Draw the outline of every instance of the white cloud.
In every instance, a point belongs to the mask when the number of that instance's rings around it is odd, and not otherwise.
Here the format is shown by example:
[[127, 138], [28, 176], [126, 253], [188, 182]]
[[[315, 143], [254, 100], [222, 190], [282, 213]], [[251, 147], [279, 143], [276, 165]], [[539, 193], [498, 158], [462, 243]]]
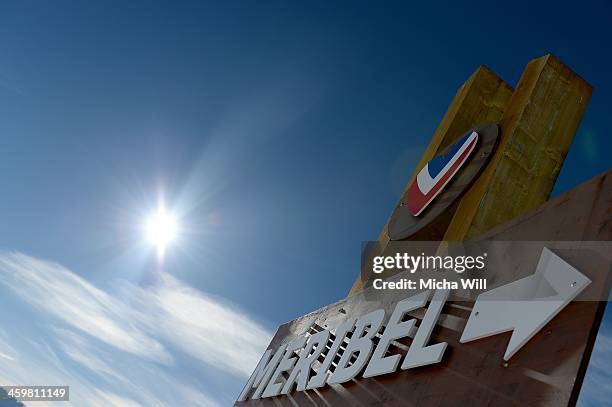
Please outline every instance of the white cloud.
[[53, 329], [56, 333], [56, 340], [64, 354], [75, 362], [95, 373], [123, 381], [127, 380], [121, 372], [107, 363], [100, 350], [93, 346], [83, 337], [71, 331], [63, 329]]
[[7, 335], [5, 331], [1, 330], [0, 331], [0, 358], [3, 358], [11, 361], [15, 360], [15, 357], [16, 353], [12, 346], [8, 343], [6, 339]]
[[95, 405], [106, 406], [111, 406], [134, 407], [143, 407], [141, 404], [134, 400], [120, 396], [120, 395], [111, 392], [107, 392], [96, 390], [92, 399], [91, 402], [95, 403]]
[[98, 289], [79, 276], [58, 264], [39, 260], [19, 253], [11, 253], [0, 256], [0, 281], [26, 301], [43, 312], [47, 313], [80, 330], [121, 350], [161, 362], [170, 363], [172, 358], [160, 343], [135, 327], [130, 322], [131, 310], [118, 300]]
[[166, 274], [161, 276], [159, 285], [146, 289], [129, 288], [132, 298], [138, 297], [140, 307], [144, 314], [156, 318], [149, 321], [149, 330], [154, 332], [186, 353], [202, 361], [239, 376], [248, 376], [256, 365], [272, 335], [242, 312], [231, 305], [205, 295], [199, 291], [183, 284], [176, 279]]
[[[41, 318], [28, 324], [45, 340], [32, 339], [31, 332], [0, 332], [0, 378], [9, 384], [70, 384], [71, 398], [76, 405], [121, 405], [134, 406], [191, 405], [214, 406], [219, 404], [208, 393], [217, 389], [204, 389], [201, 382], [188, 376], [181, 370], [188, 362], [190, 371], [196, 370], [225, 372], [242, 379], [250, 374], [272, 336], [267, 330], [233, 305], [205, 294], [168, 275], [161, 275], [155, 284], [143, 288], [125, 281], [121, 283], [123, 298], [129, 298], [129, 304], [116, 295], [102, 290], [59, 264], [40, 260], [20, 253], [0, 254], [0, 282], [19, 299], [11, 308], [11, 312], [22, 312], [14, 308], [28, 304], [26, 311]], [[226, 400], [237, 396], [224, 394], [222, 398]]]

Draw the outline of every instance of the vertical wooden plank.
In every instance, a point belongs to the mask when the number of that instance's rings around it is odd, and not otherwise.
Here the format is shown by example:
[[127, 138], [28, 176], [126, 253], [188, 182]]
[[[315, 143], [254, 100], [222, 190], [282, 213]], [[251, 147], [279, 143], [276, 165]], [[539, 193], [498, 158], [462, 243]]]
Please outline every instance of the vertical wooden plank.
[[[453, 99], [432, 138], [420, 161], [416, 167], [410, 180], [405, 187], [407, 188], [421, 168], [440, 151], [446, 147], [459, 136], [477, 124], [484, 122], [499, 122], [512, 93], [513, 89], [492, 71], [484, 66], [480, 66], [457, 91]], [[349, 294], [350, 295], [361, 290], [361, 280], [358, 276]], [[388, 220], [379, 238], [383, 244], [388, 241], [387, 228]]]
[[512, 96], [507, 105], [500, 123], [501, 137], [499, 146], [487, 168], [461, 199], [443, 240], [462, 240], [474, 238], [502, 223], [539, 206], [548, 199], [589, 99], [593, 88], [551, 54], [529, 61]]

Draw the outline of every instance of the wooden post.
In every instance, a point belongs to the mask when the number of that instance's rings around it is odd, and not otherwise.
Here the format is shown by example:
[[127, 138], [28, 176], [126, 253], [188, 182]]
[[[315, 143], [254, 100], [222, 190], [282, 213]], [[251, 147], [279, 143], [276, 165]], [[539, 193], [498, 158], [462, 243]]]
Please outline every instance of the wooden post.
[[502, 223], [539, 206], [548, 199], [581, 119], [592, 91], [592, 87], [551, 54], [529, 61], [507, 106], [500, 123], [501, 131], [500, 145], [484, 172], [462, 198], [443, 240], [465, 240], [474, 238]]
[[[441, 121], [406, 187], [407, 188], [421, 168], [440, 151], [446, 147], [455, 139], [468, 129], [481, 122], [499, 122], [506, 106], [512, 94], [513, 89], [486, 66], [480, 66], [457, 91], [447, 111]], [[349, 295], [361, 290], [362, 283], [359, 276], [353, 286]], [[387, 220], [379, 239], [384, 244], [388, 241], [387, 228]], [[442, 240], [443, 234], [438, 238]]]
[[[430, 142], [407, 185], [409, 186], [423, 166], [459, 136], [477, 124], [484, 122], [495, 122], [500, 124], [501, 134], [499, 146], [482, 174], [458, 202], [450, 208], [442, 220], [435, 225], [435, 229], [424, 235], [415, 236], [416, 240], [465, 240], [474, 238], [499, 225], [540, 205], [548, 199], [592, 92], [592, 87], [553, 55], [549, 54], [528, 63], [519, 81], [516, 91], [486, 67], [480, 66], [459, 89]], [[383, 251], [388, 240], [387, 221], [379, 238]], [[363, 289], [360, 275], [352, 286], [349, 296]]]

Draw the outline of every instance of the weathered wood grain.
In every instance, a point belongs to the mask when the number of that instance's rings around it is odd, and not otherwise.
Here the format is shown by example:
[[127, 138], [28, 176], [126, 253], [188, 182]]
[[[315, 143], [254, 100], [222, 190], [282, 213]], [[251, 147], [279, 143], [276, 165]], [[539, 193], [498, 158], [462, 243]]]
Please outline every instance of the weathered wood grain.
[[554, 56], [550, 54], [530, 61], [527, 65], [512, 96], [507, 104], [500, 123], [501, 133], [500, 144], [487, 168], [461, 199], [443, 240], [462, 240], [475, 238], [496, 226], [519, 215], [537, 207], [548, 199], [581, 119], [593, 88]]

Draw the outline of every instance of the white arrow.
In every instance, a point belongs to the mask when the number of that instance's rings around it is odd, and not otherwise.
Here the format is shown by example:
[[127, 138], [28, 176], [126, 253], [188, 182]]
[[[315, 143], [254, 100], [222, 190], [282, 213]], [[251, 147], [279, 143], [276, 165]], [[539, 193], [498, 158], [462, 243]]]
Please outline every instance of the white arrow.
[[504, 356], [506, 362], [545, 325], [587, 286], [592, 281], [585, 276], [550, 250], [544, 246], [534, 274], [503, 286], [493, 289], [478, 296], [460, 340], [463, 343], [509, 331], [513, 332]]

